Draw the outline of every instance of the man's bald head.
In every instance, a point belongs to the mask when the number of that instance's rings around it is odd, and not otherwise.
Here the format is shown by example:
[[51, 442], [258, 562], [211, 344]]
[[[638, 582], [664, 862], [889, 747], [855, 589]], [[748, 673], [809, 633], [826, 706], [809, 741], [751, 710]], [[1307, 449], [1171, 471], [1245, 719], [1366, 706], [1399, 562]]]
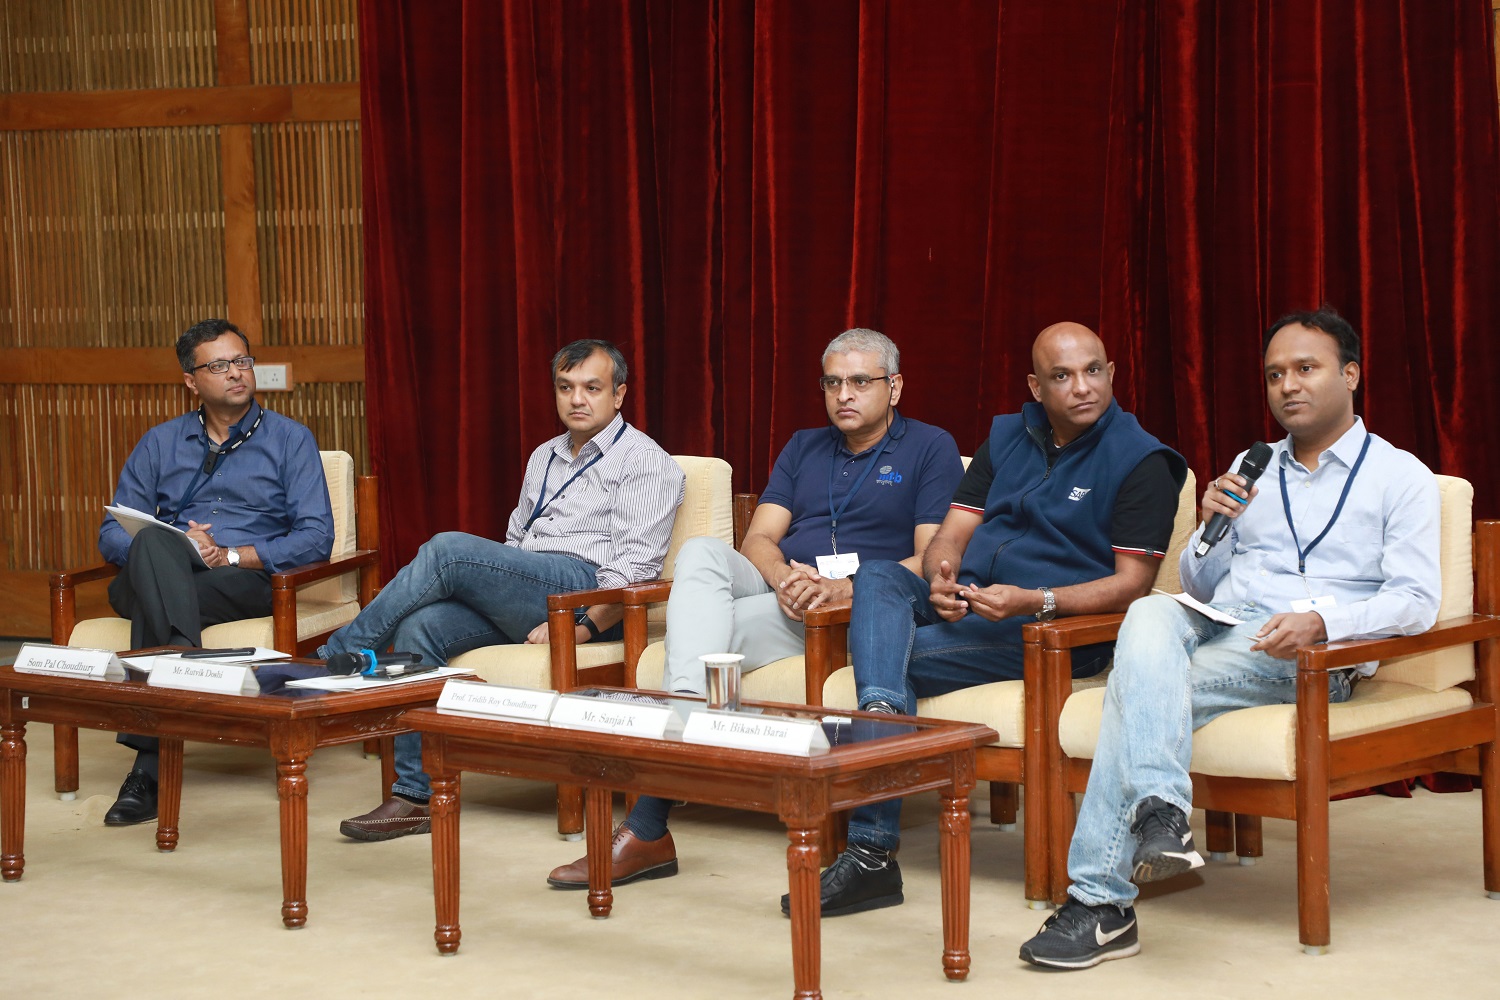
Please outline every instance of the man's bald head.
[[1062, 322], [1046, 327], [1035, 339], [1032, 349], [1033, 372], [1027, 380], [1035, 398], [1046, 410], [1056, 444], [1063, 447], [1092, 427], [1107, 410], [1112, 400], [1113, 363], [1108, 361], [1103, 342], [1093, 331], [1078, 323]]

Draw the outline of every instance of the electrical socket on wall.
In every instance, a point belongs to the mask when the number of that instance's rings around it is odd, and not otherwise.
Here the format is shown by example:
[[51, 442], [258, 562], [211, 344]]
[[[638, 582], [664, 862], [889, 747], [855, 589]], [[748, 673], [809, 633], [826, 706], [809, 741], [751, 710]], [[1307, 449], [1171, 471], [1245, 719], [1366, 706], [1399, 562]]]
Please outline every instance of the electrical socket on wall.
[[262, 391], [289, 391], [292, 387], [290, 365], [283, 363], [257, 363], [254, 370], [257, 390]]

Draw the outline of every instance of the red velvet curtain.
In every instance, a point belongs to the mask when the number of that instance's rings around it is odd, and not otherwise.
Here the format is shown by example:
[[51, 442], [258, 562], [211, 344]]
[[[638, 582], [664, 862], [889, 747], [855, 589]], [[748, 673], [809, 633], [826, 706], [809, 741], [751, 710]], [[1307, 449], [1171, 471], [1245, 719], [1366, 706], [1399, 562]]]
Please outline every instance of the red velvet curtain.
[[1365, 334], [1366, 380], [1360, 404], [1372, 428], [1445, 472], [1474, 480], [1479, 514], [1494, 517], [1500, 477], [1488, 452], [1500, 406], [1493, 384], [1500, 263], [1496, 89], [1487, 1], [1212, 0], [944, 0], [640, 0], [364, 0], [361, 21], [370, 436], [381, 493], [389, 571], [438, 529], [501, 535], [530, 448], [557, 431], [546, 361], [562, 342], [593, 335], [620, 342], [633, 366], [626, 415], [676, 453], [718, 454], [734, 464], [737, 489], [758, 490], [790, 432], [824, 420], [815, 380], [822, 345], [849, 325], [883, 329], [904, 349], [905, 413], [951, 429], [965, 452], [982, 442], [990, 416], [1023, 402], [1031, 338], [1047, 323], [1070, 318], [1096, 327], [1112, 349], [1119, 400], [1209, 477], [1257, 437], [1277, 436], [1258, 379], [1261, 331], [1281, 312], [1333, 303]]

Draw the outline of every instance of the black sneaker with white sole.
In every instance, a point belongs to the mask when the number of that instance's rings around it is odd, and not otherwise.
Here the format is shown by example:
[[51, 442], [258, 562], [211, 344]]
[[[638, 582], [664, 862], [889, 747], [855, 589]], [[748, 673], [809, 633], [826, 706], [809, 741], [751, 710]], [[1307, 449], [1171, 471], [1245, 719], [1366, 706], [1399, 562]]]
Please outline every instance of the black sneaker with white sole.
[[1092, 906], [1070, 899], [1047, 919], [1037, 934], [1020, 948], [1020, 958], [1035, 965], [1066, 970], [1089, 968], [1105, 961], [1134, 956], [1140, 952], [1134, 908], [1121, 909], [1111, 904]]
[[[899, 905], [904, 901], [902, 877], [896, 859], [888, 852], [852, 843], [820, 876], [820, 911], [822, 917], [832, 917]], [[781, 898], [782, 913], [790, 915], [790, 895], [785, 893]]]
[[1195, 849], [1191, 825], [1182, 810], [1158, 797], [1150, 795], [1139, 804], [1131, 830], [1138, 838], [1139, 844], [1133, 856], [1132, 881], [1139, 884], [1167, 879], [1204, 866], [1204, 860]]

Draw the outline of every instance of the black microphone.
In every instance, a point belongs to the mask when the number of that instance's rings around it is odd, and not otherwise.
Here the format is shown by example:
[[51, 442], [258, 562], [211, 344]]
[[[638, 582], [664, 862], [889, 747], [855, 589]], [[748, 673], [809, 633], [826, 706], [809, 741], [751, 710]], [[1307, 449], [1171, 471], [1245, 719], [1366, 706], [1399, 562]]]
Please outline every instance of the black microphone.
[[346, 675], [360, 673], [367, 669], [375, 669], [391, 666], [409, 666], [420, 662], [422, 658], [420, 654], [407, 652], [379, 653], [366, 649], [355, 652], [331, 654], [325, 662], [331, 673], [337, 675]]
[[[1248, 504], [1250, 490], [1263, 473], [1272, 456], [1272, 448], [1263, 442], [1257, 441], [1246, 453], [1235, 471], [1246, 480], [1245, 486], [1246, 492], [1244, 503]], [[1196, 556], [1202, 557], [1218, 542], [1224, 537], [1228, 530], [1232, 519], [1223, 513], [1216, 513], [1210, 520], [1195, 551]]]

